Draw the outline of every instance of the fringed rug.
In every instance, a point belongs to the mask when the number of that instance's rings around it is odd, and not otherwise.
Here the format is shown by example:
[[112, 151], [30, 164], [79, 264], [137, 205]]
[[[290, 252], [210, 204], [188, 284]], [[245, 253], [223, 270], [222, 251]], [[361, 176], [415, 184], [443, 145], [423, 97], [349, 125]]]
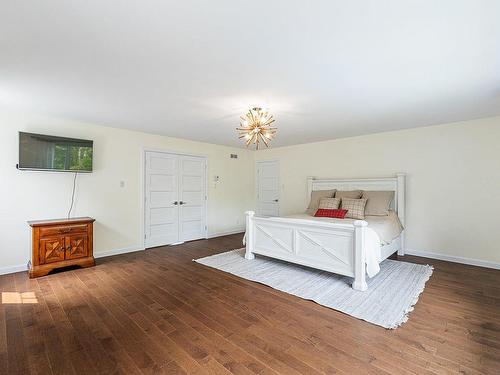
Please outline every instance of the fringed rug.
[[317, 303], [385, 328], [394, 329], [408, 320], [408, 315], [412, 310], [424, 288], [426, 282], [433, 273], [433, 267], [426, 265], [422, 265], [387, 259], [380, 264], [381, 270], [374, 278], [367, 278], [368, 290], [364, 292], [355, 291], [351, 288], [352, 278], [310, 268], [257, 255], [254, 260], [245, 260], [243, 248], [227, 252], [195, 260], [198, 263], [224, 271], [246, 279], [264, 284], [273, 288]]

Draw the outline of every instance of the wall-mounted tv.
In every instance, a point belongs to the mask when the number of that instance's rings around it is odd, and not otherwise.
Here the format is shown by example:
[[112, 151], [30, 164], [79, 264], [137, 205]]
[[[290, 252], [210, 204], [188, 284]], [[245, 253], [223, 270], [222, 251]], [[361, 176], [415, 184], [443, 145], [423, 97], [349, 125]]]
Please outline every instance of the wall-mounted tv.
[[19, 160], [18, 169], [27, 170], [61, 171], [74, 172], [92, 172], [93, 164], [93, 141], [38, 134], [19, 132]]

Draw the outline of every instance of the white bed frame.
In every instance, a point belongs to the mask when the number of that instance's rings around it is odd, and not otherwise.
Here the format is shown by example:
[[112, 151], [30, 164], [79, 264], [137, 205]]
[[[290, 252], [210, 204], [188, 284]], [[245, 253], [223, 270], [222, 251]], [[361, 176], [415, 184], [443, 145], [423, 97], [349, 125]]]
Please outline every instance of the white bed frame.
[[[245, 258], [251, 260], [258, 254], [355, 278], [352, 288], [361, 291], [367, 290], [365, 256], [365, 233], [367, 222], [363, 220], [358, 220], [353, 223], [334, 223], [301, 219], [278, 217], [257, 217], [253, 211], [247, 211], [246, 216], [246, 249]], [[399, 173], [396, 177], [361, 179], [316, 179], [312, 177], [307, 179], [308, 189], [308, 202], [312, 191], [337, 189], [338, 190], [348, 190], [395, 191], [395, 197], [391, 207], [397, 214], [404, 227], [405, 223], [405, 174]], [[382, 260], [397, 251], [399, 255], [404, 255], [404, 232], [390, 244], [382, 247]]]

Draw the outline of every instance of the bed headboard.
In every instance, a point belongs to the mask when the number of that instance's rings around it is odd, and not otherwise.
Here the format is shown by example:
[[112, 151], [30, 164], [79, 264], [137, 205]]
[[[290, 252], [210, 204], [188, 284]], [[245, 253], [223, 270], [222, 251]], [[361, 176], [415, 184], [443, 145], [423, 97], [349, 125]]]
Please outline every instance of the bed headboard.
[[395, 191], [395, 197], [390, 207], [396, 212], [403, 226], [405, 225], [405, 183], [406, 175], [403, 173], [399, 173], [394, 176], [396, 177], [373, 178], [351, 179], [319, 179], [312, 177], [307, 177], [308, 191], [308, 203], [311, 196], [312, 191], [337, 189], [338, 190], [360, 190], [383, 191]]

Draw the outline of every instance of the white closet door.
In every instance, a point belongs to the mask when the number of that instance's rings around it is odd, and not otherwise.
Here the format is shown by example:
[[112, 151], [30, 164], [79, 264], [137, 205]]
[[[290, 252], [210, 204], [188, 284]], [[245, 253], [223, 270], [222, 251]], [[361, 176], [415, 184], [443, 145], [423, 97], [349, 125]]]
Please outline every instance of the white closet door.
[[179, 241], [186, 241], [198, 239], [206, 237], [206, 159], [201, 157], [179, 156]]
[[179, 183], [178, 178], [178, 155], [155, 152], [146, 152], [145, 191], [145, 243], [146, 247], [154, 247], [179, 242], [179, 224], [178, 187]]

